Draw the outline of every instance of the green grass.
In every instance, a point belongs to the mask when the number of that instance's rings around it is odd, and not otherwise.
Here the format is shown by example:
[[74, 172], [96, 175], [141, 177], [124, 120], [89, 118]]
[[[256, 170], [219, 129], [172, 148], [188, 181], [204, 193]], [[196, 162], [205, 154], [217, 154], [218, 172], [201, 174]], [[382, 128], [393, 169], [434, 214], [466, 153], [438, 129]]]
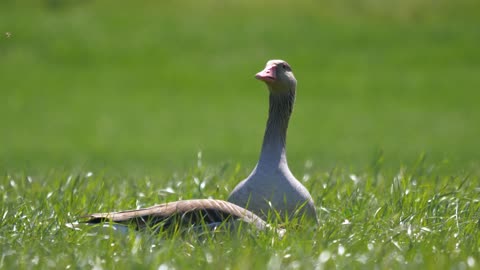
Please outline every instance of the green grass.
[[70, 174], [54, 170], [41, 178], [32, 178], [25, 175], [9, 175], [4, 177], [1, 227], [2, 251], [1, 265], [6, 268], [54, 267], [58, 268], [113, 267], [155, 269], [162, 265], [178, 268], [251, 269], [271, 267], [312, 269], [316, 268], [420, 268], [425, 269], [478, 267], [480, 238], [478, 232], [480, 212], [478, 177], [465, 174], [446, 176], [439, 173], [437, 169], [419, 160], [416, 166], [392, 171], [374, 165], [360, 174], [342, 169], [334, 169], [329, 172], [319, 172], [315, 166], [305, 168], [300, 176], [311, 191], [319, 209], [320, 224], [316, 229], [309, 226], [288, 230], [283, 239], [271, 232], [259, 232], [245, 231], [241, 234], [215, 234], [197, 238], [195, 234], [165, 238], [147, 233], [125, 235], [106, 230], [98, 230], [83, 227], [77, 232], [65, 226], [83, 213], [140, 207], [177, 199], [206, 197], [223, 198], [241, 176], [235, 168], [196, 167], [182, 174], [168, 177], [154, 175], [131, 179], [84, 173]]
[[[222, 268], [241, 269], [264, 268], [409, 268], [479, 268], [479, 247], [480, 108], [479, 1], [438, 1], [273, 1], [237, 3], [233, 1], [149, 1], [142, 4], [121, 4], [111, 1], [47, 1], [26, 3], [3, 1], [0, 5], [0, 208], [0, 268], [43, 268], [140, 267], [158, 269], [160, 265], [182, 268]], [[320, 218], [319, 228], [290, 229], [283, 239], [269, 233], [246, 232], [244, 236], [220, 235], [198, 239], [192, 235], [168, 240], [142, 233], [137, 237], [68, 228], [64, 225], [84, 213], [135, 208], [171, 200], [210, 197], [224, 199], [236, 184], [249, 173], [257, 160], [267, 112], [267, 93], [264, 86], [252, 77], [271, 58], [283, 58], [291, 64], [299, 82], [297, 101], [289, 132], [289, 163], [296, 177], [303, 180], [315, 199]], [[198, 165], [197, 153], [202, 152], [202, 164]], [[172, 187], [174, 194], [163, 192]], [[206, 181], [204, 189], [197, 183]]]

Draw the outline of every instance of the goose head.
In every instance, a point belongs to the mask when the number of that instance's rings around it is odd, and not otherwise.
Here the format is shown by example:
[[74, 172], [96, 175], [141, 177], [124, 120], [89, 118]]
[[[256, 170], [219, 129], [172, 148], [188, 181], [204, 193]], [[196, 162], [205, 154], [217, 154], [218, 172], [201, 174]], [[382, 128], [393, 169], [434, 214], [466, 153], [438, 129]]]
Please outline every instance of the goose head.
[[286, 61], [282, 60], [269, 60], [264, 69], [256, 74], [255, 78], [262, 81], [266, 83], [271, 93], [286, 93], [295, 91], [297, 82], [293, 74], [292, 70], [290, 66]]

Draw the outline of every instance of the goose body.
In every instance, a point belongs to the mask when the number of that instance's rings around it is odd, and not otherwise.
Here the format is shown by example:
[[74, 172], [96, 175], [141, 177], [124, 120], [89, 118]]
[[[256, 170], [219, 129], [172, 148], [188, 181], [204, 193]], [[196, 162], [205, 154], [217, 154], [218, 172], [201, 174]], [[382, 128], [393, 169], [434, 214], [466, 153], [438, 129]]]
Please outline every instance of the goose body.
[[292, 112], [295, 99], [297, 82], [289, 65], [284, 60], [269, 60], [266, 65], [265, 69], [256, 74], [256, 78], [266, 83], [269, 91], [269, 113], [259, 161], [250, 175], [236, 186], [227, 200], [248, 209], [264, 219], [274, 219], [278, 217], [282, 220], [299, 215], [303, 215], [308, 218], [317, 220], [315, 208], [312, 197], [308, 191], [293, 175], [288, 167], [286, 151], [286, 139], [289, 120]]
[[165, 229], [174, 224], [191, 226], [202, 225], [212, 226], [228, 221], [241, 221], [252, 224], [261, 231], [266, 228], [266, 220], [274, 220], [278, 217], [281, 221], [299, 214], [316, 221], [317, 217], [312, 197], [308, 191], [293, 175], [288, 167], [286, 155], [286, 133], [296, 94], [296, 80], [289, 65], [285, 61], [279, 60], [272, 60], [267, 62], [265, 69], [257, 74], [256, 78], [266, 83], [270, 92], [269, 103], [269, 114], [260, 157], [256, 166], [248, 177], [237, 185], [231, 193], [227, 201], [207, 199], [177, 201], [158, 205], [143, 209], [106, 213], [99, 213], [87, 215], [86, 223], [114, 222], [124, 224], [133, 224], [138, 230], [147, 227], [160, 227]]

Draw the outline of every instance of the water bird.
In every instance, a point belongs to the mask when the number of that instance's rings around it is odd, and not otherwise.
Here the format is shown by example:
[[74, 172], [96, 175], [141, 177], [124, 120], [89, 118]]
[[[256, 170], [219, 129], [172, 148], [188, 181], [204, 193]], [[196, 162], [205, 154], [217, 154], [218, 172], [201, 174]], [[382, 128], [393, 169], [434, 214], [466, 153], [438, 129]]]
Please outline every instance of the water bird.
[[159, 229], [166, 229], [172, 226], [197, 226], [204, 225], [212, 227], [232, 221], [239, 221], [254, 225], [258, 230], [264, 230], [267, 225], [266, 220], [280, 222], [297, 217], [318, 221], [314, 203], [309, 191], [293, 175], [288, 167], [286, 149], [286, 143], [288, 124], [292, 113], [296, 95], [297, 82], [290, 66], [285, 60], [269, 60], [264, 69], [255, 75], [256, 79], [265, 82], [269, 91], [269, 106], [268, 119], [258, 162], [250, 175], [236, 186], [228, 197], [228, 201], [208, 199], [184, 200], [166, 203], [142, 209], [105, 213], [96, 213], [85, 216], [87, 223], [96, 223], [111, 222], [123, 224], [133, 224], [138, 229], [157, 227]]

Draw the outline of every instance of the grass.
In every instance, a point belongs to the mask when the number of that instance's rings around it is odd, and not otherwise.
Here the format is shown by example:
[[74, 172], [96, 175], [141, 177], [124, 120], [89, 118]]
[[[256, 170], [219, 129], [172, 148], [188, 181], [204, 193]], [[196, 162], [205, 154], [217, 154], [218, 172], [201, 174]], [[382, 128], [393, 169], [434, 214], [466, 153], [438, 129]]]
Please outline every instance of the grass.
[[[263, 268], [443, 268], [454, 269], [479, 268], [479, 155], [480, 56], [478, 52], [480, 7], [477, 1], [307, 1], [232, 2], [194, 1], [133, 4], [86, 1], [50, 1], [31, 3], [4, 0], [0, 6], [0, 173], [0, 250], [0, 268], [180, 268], [221, 268], [240, 269]], [[283, 239], [271, 233], [246, 232], [242, 235], [214, 235], [199, 239], [192, 235], [167, 239], [147, 234], [126, 236], [92, 229], [72, 230], [64, 226], [84, 213], [141, 207], [172, 200], [209, 197], [225, 199], [230, 191], [255, 166], [265, 122], [267, 95], [263, 85], [251, 78], [271, 58], [282, 58], [290, 62], [299, 81], [297, 101], [289, 132], [289, 163], [296, 177], [303, 180], [315, 199], [321, 225], [289, 230]]]
[[207, 197], [223, 198], [241, 176], [232, 168], [221, 169], [201, 166], [179, 175], [167, 178], [151, 176], [132, 179], [117, 178], [95, 173], [70, 174], [54, 170], [43, 178], [34, 178], [23, 175], [6, 175], [2, 186], [3, 200], [1, 225], [2, 231], [2, 250], [1, 267], [82, 268], [87, 267], [156, 269], [165, 266], [176, 268], [220, 268], [241, 269], [264, 268], [374, 268], [417, 268], [434, 269], [438, 267], [455, 268], [478, 267], [480, 204], [478, 198], [478, 177], [465, 174], [444, 176], [422, 159], [413, 167], [394, 171], [373, 167], [358, 175], [343, 169], [334, 169], [329, 172], [319, 172], [314, 166], [305, 169], [300, 176], [311, 191], [319, 208], [320, 224], [316, 229], [310, 226], [288, 230], [283, 239], [271, 232], [246, 231], [241, 234], [215, 234], [200, 238], [195, 235], [176, 235], [172, 239], [146, 233], [127, 235], [82, 227], [80, 231], [71, 230], [65, 226], [83, 213], [141, 207], [175, 199]]

